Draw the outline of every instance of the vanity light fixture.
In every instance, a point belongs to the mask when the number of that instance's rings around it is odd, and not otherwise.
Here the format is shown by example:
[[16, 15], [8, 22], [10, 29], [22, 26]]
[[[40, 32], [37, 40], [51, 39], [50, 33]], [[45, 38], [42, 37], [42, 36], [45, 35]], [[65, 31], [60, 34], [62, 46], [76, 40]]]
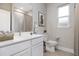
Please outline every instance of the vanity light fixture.
[[23, 10], [25, 9], [21, 7], [20, 9]]
[[15, 9], [15, 11], [23, 13], [23, 11], [19, 9]]

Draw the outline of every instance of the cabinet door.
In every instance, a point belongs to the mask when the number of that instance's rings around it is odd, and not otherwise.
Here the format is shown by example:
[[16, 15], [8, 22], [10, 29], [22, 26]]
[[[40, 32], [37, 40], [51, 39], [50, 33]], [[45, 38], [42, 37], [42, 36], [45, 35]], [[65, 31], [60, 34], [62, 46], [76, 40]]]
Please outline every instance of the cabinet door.
[[41, 42], [42, 42], [44, 38], [42, 37], [38, 38], [36, 38], [32, 40], [32, 46], [36, 45]]
[[43, 42], [39, 43], [38, 44], [38, 45], [33, 46], [32, 49], [32, 56], [43, 56]]
[[21, 42], [8, 46], [0, 48], [0, 56], [8, 56], [13, 55], [21, 51], [22, 51], [27, 48], [31, 47], [31, 41], [24, 41], [26, 42]]
[[25, 50], [20, 52], [20, 53], [15, 54], [14, 56], [31, 56], [31, 48], [27, 48], [29, 49], [25, 49]]

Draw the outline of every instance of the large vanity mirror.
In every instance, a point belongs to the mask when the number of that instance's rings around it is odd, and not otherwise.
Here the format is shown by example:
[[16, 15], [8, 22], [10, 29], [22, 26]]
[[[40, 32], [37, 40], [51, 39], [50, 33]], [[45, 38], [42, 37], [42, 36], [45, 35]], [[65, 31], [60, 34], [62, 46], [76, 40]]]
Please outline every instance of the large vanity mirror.
[[14, 34], [15, 32], [19, 32], [21, 35], [21, 32], [32, 32], [32, 5], [27, 3], [12, 3], [14, 4], [10, 3], [0, 3], [0, 41], [10, 40], [14, 38]]
[[13, 3], [12, 6], [12, 31], [15, 32], [31, 32], [32, 30], [32, 5], [27, 3]]
[[10, 32], [32, 32], [32, 26], [33, 22], [32, 17], [33, 16], [32, 13], [32, 5], [29, 3], [0, 3], [0, 32], [7, 32], [5, 31]]

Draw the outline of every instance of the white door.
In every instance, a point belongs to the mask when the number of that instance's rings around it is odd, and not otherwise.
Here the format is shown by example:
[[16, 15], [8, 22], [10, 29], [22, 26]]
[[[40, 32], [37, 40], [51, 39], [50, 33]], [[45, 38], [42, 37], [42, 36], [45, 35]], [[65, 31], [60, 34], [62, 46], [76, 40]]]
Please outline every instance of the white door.
[[43, 56], [43, 42], [39, 43], [39, 44], [32, 47], [32, 56]]

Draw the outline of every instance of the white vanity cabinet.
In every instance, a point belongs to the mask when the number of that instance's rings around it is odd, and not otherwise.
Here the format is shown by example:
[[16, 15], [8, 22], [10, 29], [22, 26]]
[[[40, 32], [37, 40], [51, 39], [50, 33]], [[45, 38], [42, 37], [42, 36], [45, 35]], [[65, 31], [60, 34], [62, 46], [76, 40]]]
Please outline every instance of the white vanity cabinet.
[[43, 43], [42, 42], [32, 47], [32, 56], [43, 56]]
[[32, 40], [32, 56], [43, 56], [43, 37], [39, 38]]
[[13, 55], [14, 56], [31, 56], [31, 48], [28, 48], [18, 53]]
[[[42, 56], [43, 54], [43, 37], [41, 35], [40, 37], [36, 37], [31, 39], [26, 40], [14, 43], [13, 43], [9, 45], [2, 46], [2, 48], [0, 45], [0, 56]], [[14, 41], [13, 40], [13, 42], [14, 42]]]
[[5, 46], [1, 48], [0, 49], [0, 55], [8, 56], [17, 54], [18, 53], [30, 47], [31, 47], [31, 41], [24, 41], [22, 42], [16, 43], [6, 46]]

